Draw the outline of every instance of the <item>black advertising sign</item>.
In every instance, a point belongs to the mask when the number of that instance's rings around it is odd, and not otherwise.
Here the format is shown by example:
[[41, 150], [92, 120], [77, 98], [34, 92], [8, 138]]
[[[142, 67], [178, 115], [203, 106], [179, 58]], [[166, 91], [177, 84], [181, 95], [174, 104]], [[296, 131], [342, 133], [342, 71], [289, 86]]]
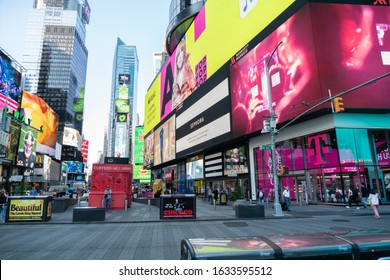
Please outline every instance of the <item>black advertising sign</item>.
[[162, 195], [160, 198], [160, 219], [196, 219], [196, 199], [195, 195]]

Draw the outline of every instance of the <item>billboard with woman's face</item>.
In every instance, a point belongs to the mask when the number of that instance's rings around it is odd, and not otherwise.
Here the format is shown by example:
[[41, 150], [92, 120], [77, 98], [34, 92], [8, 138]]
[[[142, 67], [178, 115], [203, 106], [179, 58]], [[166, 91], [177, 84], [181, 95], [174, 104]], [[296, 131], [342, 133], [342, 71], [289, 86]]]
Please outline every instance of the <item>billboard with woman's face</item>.
[[26, 125], [22, 125], [21, 128], [19, 140], [19, 147], [18, 149], [16, 165], [19, 166], [30, 168], [34, 168], [36, 159], [36, 155], [37, 139], [38, 134], [37, 130], [33, 129]]

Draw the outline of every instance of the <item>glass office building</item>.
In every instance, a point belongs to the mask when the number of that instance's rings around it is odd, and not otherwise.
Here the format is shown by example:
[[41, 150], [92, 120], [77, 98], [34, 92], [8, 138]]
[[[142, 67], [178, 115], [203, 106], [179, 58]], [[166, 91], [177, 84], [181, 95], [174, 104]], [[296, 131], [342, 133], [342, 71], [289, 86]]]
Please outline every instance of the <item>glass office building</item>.
[[24, 52], [23, 54], [22, 63], [27, 70], [25, 80], [24, 89], [41, 97], [59, 116], [58, 139], [62, 139], [64, 127], [69, 126], [77, 129], [82, 135], [82, 119], [79, 112], [75, 112], [73, 104], [83, 102], [87, 68], [88, 52], [85, 44], [86, 32], [86, 26], [89, 22], [90, 12], [89, 3], [85, 0], [35, 0], [31, 11], [29, 15]]
[[108, 131], [107, 152], [106, 156], [110, 157], [129, 158], [129, 162], [132, 162], [133, 141], [134, 129], [136, 125], [137, 94], [138, 74], [139, 64], [136, 46], [127, 45], [118, 37], [115, 51], [113, 63], [110, 108], [110, 114]]

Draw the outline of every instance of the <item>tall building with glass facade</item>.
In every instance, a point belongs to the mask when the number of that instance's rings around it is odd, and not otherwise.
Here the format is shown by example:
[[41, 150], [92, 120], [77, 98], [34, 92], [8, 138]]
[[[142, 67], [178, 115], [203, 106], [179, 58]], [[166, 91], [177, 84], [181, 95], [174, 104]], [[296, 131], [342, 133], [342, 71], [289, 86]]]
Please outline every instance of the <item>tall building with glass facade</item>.
[[58, 139], [61, 139], [65, 126], [74, 128], [82, 134], [84, 92], [86, 80], [88, 53], [85, 43], [86, 35], [86, 26], [89, 22], [90, 8], [87, 0], [34, 0], [32, 9], [29, 15], [24, 52], [23, 53], [22, 63], [27, 70], [25, 78], [24, 89], [41, 97], [59, 116]]
[[136, 124], [137, 108], [137, 96], [138, 76], [139, 64], [136, 46], [127, 45], [118, 37], [113, 62], [110, 110], [108, 133], [107, 157], [112, 157], [129, 158], [129, 162], [132, 162], [134, 130]]

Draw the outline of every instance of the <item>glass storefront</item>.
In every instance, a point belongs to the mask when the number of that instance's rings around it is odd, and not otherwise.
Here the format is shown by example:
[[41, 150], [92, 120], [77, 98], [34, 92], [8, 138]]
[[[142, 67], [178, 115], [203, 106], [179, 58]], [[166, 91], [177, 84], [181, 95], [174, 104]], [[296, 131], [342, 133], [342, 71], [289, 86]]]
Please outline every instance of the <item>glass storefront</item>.
[[[289, 186], [292, 199], [301, 204], [306, 204], [310, 202], [333, 203], [347, 203], [346, 191], [352, 186], [356, 186], [360, 189], [362, 183], [370, 189], [375, 189], [379, 191], [384, 202], [389, 201], [390, 181], [389, 134], [389, 130], [378, 130], [343, 128], [337, 128], [333, 130], [287, 140], [276, 144], [277, 166], [279, 174], [281, 166], [288, 166], [289, 174], [279, 176], [279, 183], [282, 187]], [[273, 201], [275, 189], [273, 185], [271, 150], [259, 148], [253, 150], [255, 158], [255, 175], [256, 189], [263, 189], [267, 198]]]

